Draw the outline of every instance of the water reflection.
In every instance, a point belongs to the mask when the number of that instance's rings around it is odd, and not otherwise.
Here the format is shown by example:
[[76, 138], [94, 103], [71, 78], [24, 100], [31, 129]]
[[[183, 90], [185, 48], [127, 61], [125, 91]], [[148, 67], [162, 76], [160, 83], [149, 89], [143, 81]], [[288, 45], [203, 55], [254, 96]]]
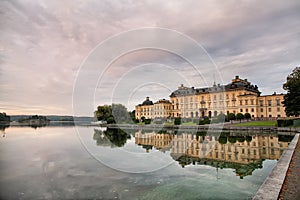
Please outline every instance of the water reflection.
[[[143, 134], [137, 133], [135, 139], [136, 144], [141, 145], [146, 145], [161, 150], [170, 149], [172, 158], [178, 162], [183, 167], [190, 165], [209, 165], [218, 168], [230, 168], [235, 169], [236, 174], [242, 178], [247, 175], [251, 175], [254, 170], [262, 167], [262, 161], [266, 159], [273, 160], [278, 160], [285, 149], [288, 147], [289, 143], [292, 139], [292, 137], [284, 136], [278, 137], [278, 135], [249, 135], [245, 136], [237, 135], [239, 136], [230, 135], [230, 133], [224, 133], [218, 138], [215, 136], [198, 136], [195, 134], [185, 133], [178, 135], [152, 133]], [[280, 138], [286, 140], [280, 141]]]
[[127, 140], [131, 138], [131, 135], [124, 131], [120, 129], [112, 128], [108, 128], [106, 129], [94, 129], [94, 132], [93, 139], [97, 141], [96, 142], [97, 145], [114, 147], [123, 147]]
[[2, 135], [2, 137], [5, 137], [6, 135], [5, 130], [7, 127], [8, 129], [10, 125], [8, 124], [10, 123], [0, 123], [0, 131]]
[[140, 130], [132, 130], [129, 134], [119, 129], [109, 129], [105, 130], [94, 130], [94, 140], [96, 140], [97, 145], [116, 147], [122, 147], [131, 136], [130, 135], [134, 136], [134, 141], [137, 146], [141, 146], [145, 151], [145, 153], [150, 153], [151, 151], [158, 150], [163, 153], [168, 152], [172, 159], [176, 161], [183, 168], [189, 165], [208, 165], [216, 168], [217, 169], [229, 168], [234, 169], [236, 175], [242, 178], [249, 175], [256, 169], [262, 168], [262, 164], [264, 160], [278, 160], [283, 152], [288, 146], [293, 137], [273, 134], [256, 134], [248, 135], [225, 132], [219, 136], [208, 135], [204, 132], [191, 133], [187, 132], [175, 132], [168, 130], [164, 130], [159, 132]]

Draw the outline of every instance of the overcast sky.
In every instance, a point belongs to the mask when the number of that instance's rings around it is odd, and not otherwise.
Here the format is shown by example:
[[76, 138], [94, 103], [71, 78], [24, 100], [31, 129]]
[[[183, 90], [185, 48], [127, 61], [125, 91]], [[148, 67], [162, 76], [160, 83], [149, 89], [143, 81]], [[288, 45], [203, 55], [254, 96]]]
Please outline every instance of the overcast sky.
[[[189, 86], [202, 87], [212, 85], [214, 81], [223, 84], [230, 82], [235, 75], [245, 78], [258, 86], [262, 94], [270, 94], [275, 91], [279, 93], [283, 92], [282, 87], [287, 75], [300, 63], [300, 0], [274, 1], [163, 1], [159, 0], [139, 1], [59, 0], [0, 0], [0, 112], [5, 112], [11, 115], [16, 114], [71, 114], [92, 116], [92, 111], [96, 105], [108, 103], [123, 103], [131, 110], [148, 95], [154, 101], [160, 98], [169, 98], [170, 93], [183, 83]], [[173, 37], [163, 33], [149, 35], [132, 33], [130, 30], [146, 28], [160, 28], [183, 36], [199, 44], [203, 49], [202, 54], [181, 41], [180, 36]], [[174, 53], [171, 49], [157, 48], [130, 49], [146, 38], [163, 45], [166, 40], [170, 48], [181, 48], [181, 53]], [[101, 66], [104, 56], [112, 55], [109, 66]], [[119, 44], [128, 48], [125, 54], [118, 53]], [[81, 102], [80, 109], [74, 111], [72, 102]], [[87, 83], [78, 89], [76, 85], [79, 81]], [[117, 36], [123, 36], [128, 30], [130, 34], [121, 40]], [[92, 95], [93, 103], [85, 98]], [[73, 88], [77, 92], [74, 99]], [[81, 91], [85, 89], [94, 93]], [[84, 68], [91, 65], [95, 67]], [[91, 74], [96, 74], [93, 79]]]

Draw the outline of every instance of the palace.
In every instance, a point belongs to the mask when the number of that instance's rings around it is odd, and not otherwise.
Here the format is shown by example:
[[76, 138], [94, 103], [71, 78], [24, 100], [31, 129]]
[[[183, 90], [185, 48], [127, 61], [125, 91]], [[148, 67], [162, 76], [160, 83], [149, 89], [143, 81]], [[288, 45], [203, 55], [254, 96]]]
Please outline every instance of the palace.
[[182, 84], [178, 89], [172, 92], [170, 96], [170, 100], [163, 99], [153, 103], [148, 96], [143, 103], [136, 106], [136, 118], [140, 120], [143, 116], [147, 119], [164, 118], [172, 117], [193, 118], [205, 117], [206, 116], [210, 118], [215, 117], [221, 113], [227, 114], [232, 113], [236, 114], [240, 113], [244, 114], [249, 113], [252, 118], [269, 118], [286, 117], [284, 107], [282, 103], [284, 99], [284, 94], [260, 95], [261, 93], [258, 89], [257, 85], [253, 85], [246, 79], [242, 79], [237, 75], [229, 84], [225, 85], [215, 84], [211, 87], [199, 88], [187, 87]]

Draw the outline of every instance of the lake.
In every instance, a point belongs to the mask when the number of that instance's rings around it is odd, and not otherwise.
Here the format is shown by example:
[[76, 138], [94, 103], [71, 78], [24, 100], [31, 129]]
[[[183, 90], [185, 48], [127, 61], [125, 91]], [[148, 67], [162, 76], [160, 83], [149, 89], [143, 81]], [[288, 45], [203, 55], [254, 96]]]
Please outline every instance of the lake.
[[41, 128], [21, 127], [9, 127], [2, 132], [0, 151], [1, 155], [0, 169], [1, 199], [251, 199], [275, 166], [282, 153], [293, 137], [270, 134], [254, 133], [248, 134], [230, 133], [224, 132], [221, 136], [197, 131], [157, 130], [124, 130], [108, 128], [66, 126], [68, 127], [45, 127]]

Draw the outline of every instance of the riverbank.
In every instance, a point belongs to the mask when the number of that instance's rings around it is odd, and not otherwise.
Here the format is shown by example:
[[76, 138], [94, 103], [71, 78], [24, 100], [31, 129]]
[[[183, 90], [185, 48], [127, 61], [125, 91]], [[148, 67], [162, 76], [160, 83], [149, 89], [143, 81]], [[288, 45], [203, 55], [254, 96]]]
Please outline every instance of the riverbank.
[[281, 191], [280, 190], [279, 200], [285, 200], [296, 199], [300, 199], [300, 192], [299, 188], [300, 182], [300, 173], [299, 175], [300, 169], [300, 144], [299, 139], [290, 163], [289, 166]]
[[[287, 180], [288, 175], [287, 177], [288, 172], [292, 169], [291, 167], [292, 159], [293, 155], [299, 154], [299, 149], [295, 147], [298, 145], [299, 141], [299, 134], [296, 134], [296, 135], [288, 147], [284, 152], [280, 158], [277, 164], [270, 174], [259, 189], [255, 196], [254, 196], [253, 200], [264, 200], [268, 199], [269, 200], [278, 199], [281, 191], [284, 185], [285, 180]], [[298, 198], [292, 198], [294, 194], [299, 196], [299, 191], [297, 191], [296, 187], [299, 186], [299, 177], [292, 181], [289, 188], [289, 191], [284, 194], [291, 195], [286, 198], [283, 199], [300, 199]], [[297, 163], [297, 167], [299, 170], [300, 163]], [[298, 176], [297, 172], [294, 171], [295, 175]], [[294, 192], [296, 193], [291, 193]]]
[[173, 129], [198, 131], [219, 130], [225, 131], [242, 132], [267, 132], [292, 133], [300, 133], [300, 128], [289, 127], [285, 127], [257, 126], [235, 126], [228, 124], [221, 124], [199, 125], [194, 125], [190, 126], [184, 125], [157, 125], [151, 124], [147, 125], [135, 124], [108, 124], [107, 127], [111, 128], [132, 129], [152, 129], [154, 130], [166, 128], [167, 129]]

